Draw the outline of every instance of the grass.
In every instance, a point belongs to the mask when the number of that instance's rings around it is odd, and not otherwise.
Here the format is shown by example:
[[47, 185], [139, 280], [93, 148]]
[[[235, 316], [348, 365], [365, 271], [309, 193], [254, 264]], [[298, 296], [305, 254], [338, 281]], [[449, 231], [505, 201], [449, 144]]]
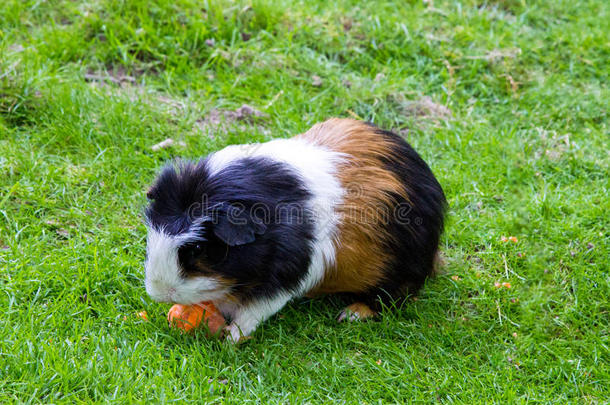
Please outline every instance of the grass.
[[[135, 0], [128, 1], [6, 0], [0, 6], [0, 300], [4, 314], [0, 323], [0, 402], [168, 402], [172, 401], [317, 403], [484, 402], [605, 403], [610, 398], [609, 305], [610, 290], [609, 143], [610, 5], [603, 0], [378, 1], [374, 2]], [[228, 144], [291, 136], [330, 116], [356, 116], [403, 133], [429, 163], [446, 191], [451, 209], [443, 240], [444, 269], [416, 299], [370, 323], [337, 324], [334, 319], [343, 304], [334, 298], [295, 301], [261, 327], [247, 344], [237, 347], [206, 339], [201, 333], [185, 336], [168, 328], [165, 318], [168, 306], [151, 302], [143, 288], [145, 233], [142, 218], [146, 189], [163, 163], [176, 156], [197, 158]], [[214, 112], [235, 109], [246, 103], [267, 114], [252, 124], [230, 123], [215, 129], [204, 118]], [[169, 137], [185, 142], [154, 153], [151, 146]], [[143, 309], [149, 313], [148, 323], [134, 315]]]

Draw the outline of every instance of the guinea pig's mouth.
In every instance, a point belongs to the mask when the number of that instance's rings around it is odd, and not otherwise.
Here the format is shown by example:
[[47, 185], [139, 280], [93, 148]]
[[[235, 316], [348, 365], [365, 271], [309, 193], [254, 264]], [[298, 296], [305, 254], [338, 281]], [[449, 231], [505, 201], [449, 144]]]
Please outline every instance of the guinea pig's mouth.
[[224, 293], [228, 289], [220, 287], [219, 288], [209, 289], [201, 289], [196, 292], [200, 294], [217, 293]]
[[203, 289], [198, 289], [194, 291], [194, 293], [187, 296], [180, 296], [180, 294], [174, 294], [171, 296], [169, 296], [171, 302], [178, 303], [184, 305], [191, 305], [200, 303], [204, 301], [214, 301], [221, 300], [229, 293], [229, 289], [225, 287], [219, 287], [215, 288]]
[[230, 288], [222, 285], [218, 286], [205, 286], [208, 288], [190, 288], [185, 289], [174, 286], [166, 286], [156, 280], [151, 282], [146, 282], [146, 289], [149, 296], [155, 301], [159, 302], [176, 303], [184, 305], [191, 305], [199, 303], [203, 301], [214, 301], [222, 299], [229, 293]]

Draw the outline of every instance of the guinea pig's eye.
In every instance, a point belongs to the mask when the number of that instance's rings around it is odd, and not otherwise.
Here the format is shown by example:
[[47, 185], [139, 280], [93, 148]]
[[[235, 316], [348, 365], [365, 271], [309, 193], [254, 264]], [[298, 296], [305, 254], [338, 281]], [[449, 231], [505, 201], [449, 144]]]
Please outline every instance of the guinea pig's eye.
[[182, 247], [179, 251], [179, 255], [182, 260], [186, 260], [190, 261], [200, 257], [206, 253], [206, 244], [197, 242], [199, 243], [193, 243]]
[[200, 243], [197, 243], [193, 245], [192, 246], [190, 250], [190, 251], [193, 258], [198, 256], [204, 253], [205, 249], [205, 245], [204, 245]]

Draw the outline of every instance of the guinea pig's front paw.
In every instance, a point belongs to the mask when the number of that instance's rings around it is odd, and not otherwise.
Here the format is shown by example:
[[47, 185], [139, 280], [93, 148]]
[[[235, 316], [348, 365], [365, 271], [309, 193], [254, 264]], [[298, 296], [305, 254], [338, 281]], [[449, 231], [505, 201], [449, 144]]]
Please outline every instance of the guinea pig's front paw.
[[350, 322], [354, 321], [367, 319], [375, 316], [376, 312], [372, 310], [369, 306], [365, 304], [360, 302], [356, 302], [348, 306], [341, 312], [337, 318], [338, 322], [348, 321]]
[[251, 336], [247, 336], [243, 335], [241, 330], [237, 324], [233, 323], [227, 326], [223, 330], [223, 336], [226, 341], [233, 344], [237, 344], [242, 343], [247, 340], [251, 339]]

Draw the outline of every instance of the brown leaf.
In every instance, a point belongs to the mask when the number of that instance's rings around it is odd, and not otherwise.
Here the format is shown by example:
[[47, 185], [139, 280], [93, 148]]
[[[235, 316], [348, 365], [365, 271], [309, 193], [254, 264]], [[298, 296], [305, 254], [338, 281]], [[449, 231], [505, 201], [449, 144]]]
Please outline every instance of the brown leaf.
[[452, 118], [452, 113], [446, 106], [436, 103], [429, 97], [426, 96], [416, 101], [408, 102], [405, 107], [404, 112], [406, 115], [420, 118], [438, 120], [446, 120]]
[[96, 72], [90, 70], [86, 73], [85, 73], [84, 77], [86, 81], [103, 82], [111, 82], [116, 84], [121, 85], [125, 83], [136, 83], [136, 78], [127, 74], [125, 67], [119, 65], [104, 73]]
[[342, 24], [344, 32], [347, 32], [351, 30], [353, 25], [353, 20], [351, 19], [346, 18], [342, 18]]
[[54, 228], [59, 227], [60, 225], [58, 221], [54, 219], [49, 219], [51, 220], [45, 220], [44, 223], [48, 226]]
[[258, 110], [246, 104], [244, 104], [236, 110], [235, 109], [236, 119], [239, 120], [246, 119], [253, 116], [256, 117], [261, 117], [265, 115], [265, 114]]
[[159, 150], [167, 148], [173, 145], [174, 144], [174, 140], [170, 138], [168, 138], [156, 144], [151, 147], [152, 151], [159, 151]]
[[230, 126], [234, 125], [237, 122], [253, 122], [258, 119], [268, 116], [264, 113], [247, 104], [244, 104], [236, 110], [218, 109], [213, 109], [209, 111], [205, 118], [197, 120], [195, 124], [198, 129], [203, 132], [211, 135], [211, 131], [221, 131], [226, 132]]
[[56, 229], [56, 233], [61, 236], [67, 239], [70, 236], [69, 231], [63, 228], [58, 228], [60, 229]]
[[466, 59], [475, 60], [485, 60], [489, 62], [496, 62], [502, 59], [508, 58], [511, 59], [516, 57], [522, 53], [521, 48], [513, 48], [509, 49], [494, 49], [481, 56], [472, 56], [466, 57]]

